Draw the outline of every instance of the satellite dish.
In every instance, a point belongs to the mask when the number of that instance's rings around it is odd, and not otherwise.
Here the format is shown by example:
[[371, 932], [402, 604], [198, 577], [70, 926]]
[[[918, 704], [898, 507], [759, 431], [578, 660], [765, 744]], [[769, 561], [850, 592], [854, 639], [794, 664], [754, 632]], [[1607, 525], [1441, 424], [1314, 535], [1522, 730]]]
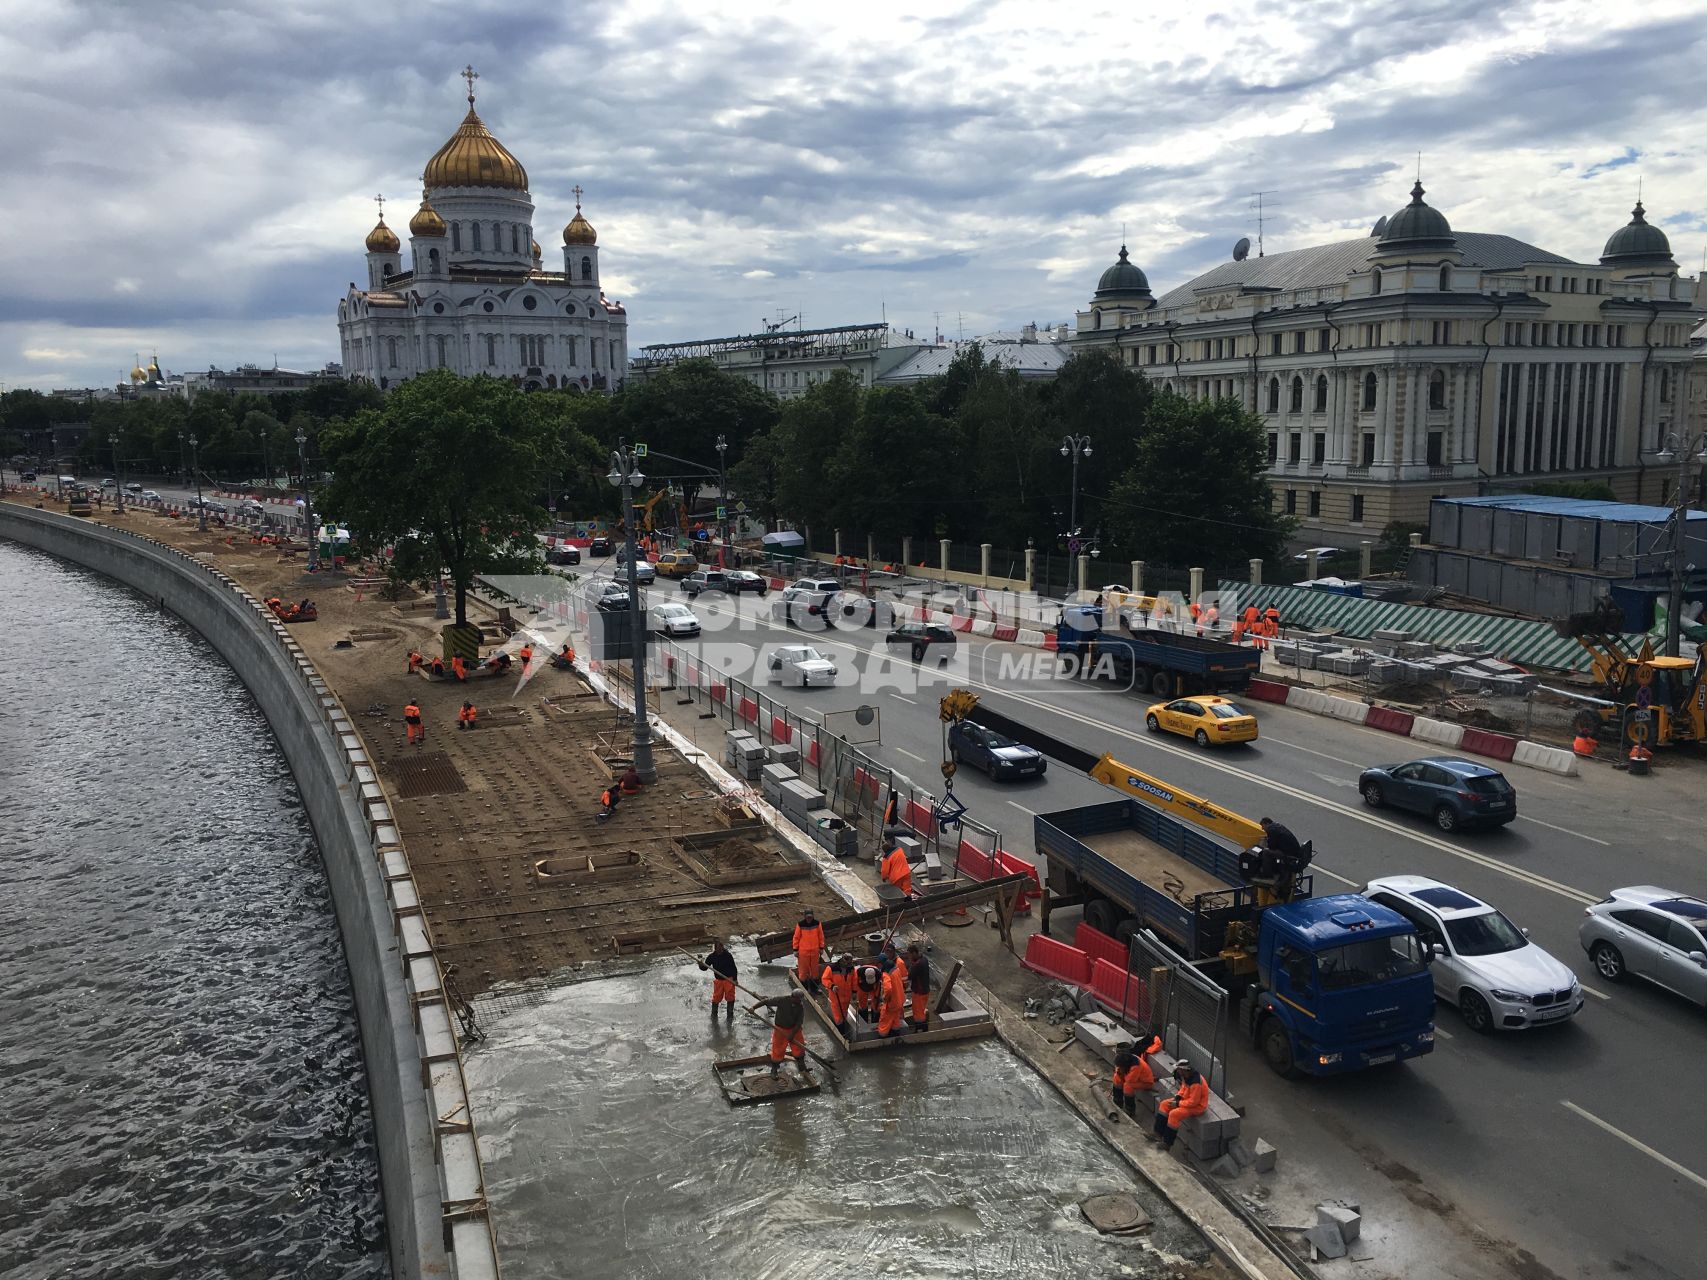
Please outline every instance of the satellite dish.
[[1389, 219], [1384, 214], [1375, 224], [1370, 234], [1376, 237], [1382, 236], [1386, 231]]
[[1247, 259], [1252, 244], [1247, 236], [1239, 240], [1233, 248], [1232, 255], [1234, 261], [1243, 261]]
[[875, 709], [868, 703], [857, 708], [854, 714], [856, 722], [862, 726], [867, 726], [872, 723], [876, 715]]

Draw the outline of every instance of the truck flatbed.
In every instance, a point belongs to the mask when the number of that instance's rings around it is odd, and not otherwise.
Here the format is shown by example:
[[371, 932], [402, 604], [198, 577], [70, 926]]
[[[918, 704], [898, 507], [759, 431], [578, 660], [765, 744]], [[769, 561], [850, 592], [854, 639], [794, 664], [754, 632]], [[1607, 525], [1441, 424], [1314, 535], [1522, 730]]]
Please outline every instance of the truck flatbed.
[[1157, 843], [1135, 830], [1127, 829], [1087, 834], [1079, 837], [1081, 843], [1113, 864], [1147, 884], [1169, 893], [1179, 901], [1189, 902], [1198, 895], [1226, 891], [1229, 886], [1207, 871]]

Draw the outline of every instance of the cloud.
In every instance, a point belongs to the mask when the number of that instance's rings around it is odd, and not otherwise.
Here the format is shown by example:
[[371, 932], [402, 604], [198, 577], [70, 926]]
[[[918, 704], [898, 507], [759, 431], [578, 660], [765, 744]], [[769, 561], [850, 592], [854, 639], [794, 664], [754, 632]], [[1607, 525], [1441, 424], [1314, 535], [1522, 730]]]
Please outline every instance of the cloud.
[[1608, 7], [1593, 0], [1276, 1], [1255, 11], [1225, 0], [1184, 7], [921, 1], [781, 8], [748, 0], [614, 0], [608, 4], [346, 4], [341, 0], [73, 1], [18, 9], [0, 32], [1, 165], [18, 179], [0, 186], [0, 381], [34, 380], [28, 349], [64, 351], [61, 373], [79, 384], [110, 383], [137, 346], [181, 367], [259, 361], [315, 366], [336, 356], [335, 302], [360, 277], [376, 191], [411, 209], [422, 165], [462, 116], [460, 67], [476, 65], [481, 115], [528, 168], [548, 262], [579, 182], [600, 240], [608, 290], [629, 308], [632, 346], [757, 329], [762, 317], [802, 314], [810, 325], [889, 321], [918, 331], [1012, 325], [1081, 308], [1123, 237], [1158, 293], [1225, 259], [1234, 240], [1256, 232], [1249, 192], [1264, 191], [1268, 251], [1359, 233], [1404, 203], [1420, 150], [1428, 197], [1461, 228], [1504, 232], [1588, 261], [1627, 215], [1639, 173], [1651, 218], [1672, 232], [1679, 261], [1695, 261], [1704, 230], [1693, 199], [1704, 145], [1687, 111], [1707, 43], [1707, 14], [1691, 0]]
[[85, 353], [80, 350], [70, 350], [48, 347], [30, 347], [24, 349], [21, 353], [26, 360], [37, 361], [69, 362], [86, 359]]

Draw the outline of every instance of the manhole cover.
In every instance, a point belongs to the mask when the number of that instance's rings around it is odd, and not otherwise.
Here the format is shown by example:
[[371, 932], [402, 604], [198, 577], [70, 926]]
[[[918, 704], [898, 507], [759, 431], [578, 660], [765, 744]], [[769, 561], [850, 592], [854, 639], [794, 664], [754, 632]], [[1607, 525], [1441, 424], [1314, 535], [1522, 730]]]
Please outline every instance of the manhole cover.
[[467, 787], [457, 768], [444, 752], [436, 752], [416, 755], [406, 755], [397, 762], [392, 790], [397, 798], [407, 798], [467, 791]]
[[1087, 1221], [1100, 1232], [1106, 1234], [1130, 1233], [1147, 1229], [1150, 1225], [1150, 1217], [1133, 1196], [1123, 1193], [1105, 1193], [1091, 1196], [1080, 1202], [1081, 1209]]

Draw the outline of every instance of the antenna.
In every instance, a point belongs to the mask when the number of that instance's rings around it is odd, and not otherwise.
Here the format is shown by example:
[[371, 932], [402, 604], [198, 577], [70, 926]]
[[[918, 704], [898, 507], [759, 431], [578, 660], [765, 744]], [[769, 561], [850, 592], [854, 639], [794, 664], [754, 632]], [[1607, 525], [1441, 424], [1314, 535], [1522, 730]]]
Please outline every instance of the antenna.
[[1420, 186], [1421, 174], [1422, 154], [1420, 150], [1417, 153], [1416, 181]]
[[964, 341], [964, 313], [957, 311], [957, 340]]
[[1264, 257], [1264, 239], [1265, 209], [1264, 202], [1266, 195], [1277, 194], [1277, 190], [1250, 192], [1253, 203], [1249, 206], [1257, 211], [1258, 234], [1257, 241], [1258, 258]]
[[933, 312], [935, 337], [935, 343], [940, 345], [942, 341], [941, 322], [941, 312], [938, 310]]

